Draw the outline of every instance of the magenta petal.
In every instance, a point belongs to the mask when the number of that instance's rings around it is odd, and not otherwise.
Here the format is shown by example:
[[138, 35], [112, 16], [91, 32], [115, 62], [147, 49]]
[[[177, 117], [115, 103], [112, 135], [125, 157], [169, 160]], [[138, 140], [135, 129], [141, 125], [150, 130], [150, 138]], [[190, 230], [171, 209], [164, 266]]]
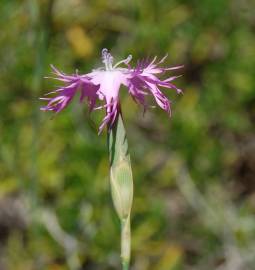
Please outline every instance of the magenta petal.
[[[167, 55], [160, 60], [155, 57], [150, 62], [148, 58], [137, 62], [136, 67], [132, 68], [130, 64], [132, 57], [131, 55], [113, 65], [113, 58], [109, 52], [103, 49], [102, 59], [106, 69], [100, 68], [87, 74], [79, 75], [77, 71], [74, 75], [67, 75], [56, 68], [52, 65], [51, 67], [54, 75], [53, 79], [55, 79], [62, 83], [63, 85], [47, 94], [41, 99], [48, 103], [40, 109], [44, 111], [53, 111], [57, 113], [61, 111], [67, 107], [77, 93], [79, 95], [80, 103], [87, 103], [90, 112], [100, 109], [104, 109], [106, 114], [101, 123], [99, 129], [100, 134], [106, 125], [110, 129], [114, 123], [119, 112], [120, 106], [119, 93], [121, 86], [125, 86], [128, 92], [135, 102], [142, 105], [145, 111], [149, 106], [146, 101], [146, 96], [149, 95], [153, 96], [156, 104], [170, 115], [171, 113], [171, 101], [161, 92], [160, 88], [174, 89], [178, 94], [183, 92], [172, 83], [180, 76], [172, 76], [161, 80], [159, 76], [169, 71], [181, 68], [184, 66], [168, 67], [159, 67], [165, 60]], [[121, 64], [125, 65], [125, 68], [119, 68]], [[101, 104], [96, 106], [97, 101]]]

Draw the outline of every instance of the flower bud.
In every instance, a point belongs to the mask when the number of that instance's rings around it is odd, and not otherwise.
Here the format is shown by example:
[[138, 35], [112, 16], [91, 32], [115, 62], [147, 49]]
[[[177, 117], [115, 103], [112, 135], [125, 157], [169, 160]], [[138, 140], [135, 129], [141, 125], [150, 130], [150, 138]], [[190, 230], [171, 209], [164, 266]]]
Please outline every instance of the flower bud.
[[131, 211], [133, 196], [133, 184], [132, 173], [129, 159], [125, 159], [118, 162], [119, 163], [111, 167], [110, 174], [110, 178], [112, 197], [115, 208], [118, 215], [121, 220], [126, 219], [130, 213]]
[[115, 208], [120, 220], [126, 219], [129, 215], [131, 211], [133, 196], [133, 181], [131, 165], [130, 158], [128, 150], [128, 143], [126, 137], [126, 133], [121, 115], [122, 114], [118, 114], [116, 118], [116, 122], [110, 130], [108, 135], [108, 143], [110, 158], [110, 180], [112, 197]]

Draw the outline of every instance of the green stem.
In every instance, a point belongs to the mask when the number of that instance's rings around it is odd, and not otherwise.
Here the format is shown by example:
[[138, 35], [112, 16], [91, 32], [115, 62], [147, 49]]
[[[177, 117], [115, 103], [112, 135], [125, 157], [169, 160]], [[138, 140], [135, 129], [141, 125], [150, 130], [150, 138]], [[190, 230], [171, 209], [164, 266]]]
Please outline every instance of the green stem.
[[122, 262], [123, 270], [129, 270], [129, 263], [124, 261]]
[[130, 257], [131, 245], [131, 239], [130, 220], [130, 216], [126, 217], [128, 218], [122, 220], [121, 223], [121, 257], [123, 268], [123, 270], [128, 270], [129, 268]]
[[131, 240], [130, 217], [131, 210], [133, 198], [133, 181], [131, 165], [126, 134], [121, 114], [119, 113], [112, 128], [108, 131], [108, 144], [110, 160], [110, 181], [112, 197], [115, 209], [121, 222], [121, 258], [123, 270], [128, 270], [130, 261]]

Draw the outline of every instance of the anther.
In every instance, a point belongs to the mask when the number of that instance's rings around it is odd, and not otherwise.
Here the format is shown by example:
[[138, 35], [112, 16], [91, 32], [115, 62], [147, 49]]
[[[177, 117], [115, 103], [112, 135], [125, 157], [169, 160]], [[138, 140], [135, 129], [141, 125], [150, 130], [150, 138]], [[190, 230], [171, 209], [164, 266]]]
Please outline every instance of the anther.
[[108, 49], [104, 48], [103, 50], [102, 48], [102, 58], [105, 59], [106, 58], [108, 53]]
[[125, 64], [128, 64], [132, 59], [132, 55], [129, 55], [124, 61]]
[[123, 63], [127, 65], [128, 65], [128, 64], [131, 60], [132, 59], [132, 55], [129, 55], [126, 59], [122, 60], [115, 64], [113, 68], [117, 68], [116, 67]]

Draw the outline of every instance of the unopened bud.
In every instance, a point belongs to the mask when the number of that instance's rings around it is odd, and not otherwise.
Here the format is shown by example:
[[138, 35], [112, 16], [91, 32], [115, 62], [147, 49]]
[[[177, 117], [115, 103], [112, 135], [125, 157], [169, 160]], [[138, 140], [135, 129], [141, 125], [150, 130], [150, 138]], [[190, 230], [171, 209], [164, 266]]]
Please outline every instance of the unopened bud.
[[131, 211], [132, 204], [133, 198], [133, 184], [132, 173], [131, 169], [130, 162], [129, 160], [124, 159], [114, 166], [111, 167], [110, 174], [110, 178], [112, 197], [115, 208], [118, 215], [121, 220], [127, 218]]

